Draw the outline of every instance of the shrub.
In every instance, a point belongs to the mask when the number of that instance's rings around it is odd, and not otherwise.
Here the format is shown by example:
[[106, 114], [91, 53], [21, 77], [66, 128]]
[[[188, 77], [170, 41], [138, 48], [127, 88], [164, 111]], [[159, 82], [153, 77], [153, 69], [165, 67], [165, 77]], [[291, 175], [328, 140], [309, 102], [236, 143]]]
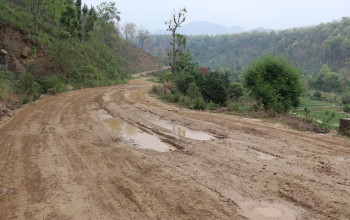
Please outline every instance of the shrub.
[[349, 114], [350, 114], [350, 105], [348, 104], [349, 105], [344, 105], [343, 107], [343, 111]]
[[150, 93], [157, 94], [159, 93], [159, 86], [155, 85], [153, 85], [150, 90]]
[[322, 99], [322, 94], [318, 91], [316, 91], [313, 95], [313, 99], [320, 100]]
[[189, 108], [191, 105], [191, 99], [187, 96], [181, 96], [180, 99], [179, 104], [182, 106]]
[[2, 80], [4, 81], [0, 81], [0, 99], [5, 99], [12, 91], [12, 89], [10, 83], [6, 80]]
[[166, 72], [165, 74], [161, 75], [161, 82], [168, 82], [170, 80], [172, 75], [171, 72]]
[[243, 85], [240, 83], [231, 83], [228, 89], [229, 98], [232, 99], [233, 99], [233, 98], [237, 100], [239, 98], [243, 95]]
[[251, 96], [263, 104], [265, 109], [273, 108], [277, 112], [281, 112], [288, 111], [292, 107], [297, 107], [299, 104], [299, 97], [302, 93], [302, 86], [299, 72], [287, 61], [269, 54], [249, 66], [244, 75], [245, 84], [248, 89]]
[[346, 105], [350, 104], [350, 96], [348, 93], [347, 95], [343, 95], [341, 99], [342, 100], [342, 104], [345, 105]]
[[235, 103], [229, 103], [227, 106], [228, 111], [233, 111], [237, 112], [241, 109], [239, 109], [239, 105]]
[[187, 93], [189, 97], [194, 98], [201, 97], [202, 95], [200, 90], [195, 83], [196, 82], [191, 82], [188, 87], [188, 89]]
[[55, 94], [63, 92], [66, 90], [66, 87], [62, 80], [56, 75], [51, 75], [47, 77], [42, 81], [42, 87], [43, 93]]
[[195, 79], [193, 75], [189, 74], [184, 74], [176, 77], [175, 82], [176, 87], [182, 94], [187, 95], [188, 95], [188, 92], [189, 86], [191, 83], [195, 83]]
[[217, 109], [221, 106], [220, 105], [213, 103], [215, 102], [210, 101], [209, 103], [206, 103], [206, 105], [205, 109], [211, 110], [212, 111]]
[[40, 86], [37, 82], [36, 78], [32, 75], [29, 73], [25, 74], [20, 76], [18, 84], [19, 92], [27, 93], [28, 95], [32, 95], [36, 93], [40, 93]]
[[221, 79], [217, 77], [212, 74], [209, 75], [209, 76], [203, 84], [201, 91], [204, 99], [208, 102], [213, 101], [214, 103], [222, 105], [226, 102], [228, 96], [227, 89], [225, 86], [225, 82]]
[[203, 110], [205, 109], [206, 103], [203, 99], [204, 98], [198, 97], [194, 100], [193, 110], [194, 109], [199, 110]]

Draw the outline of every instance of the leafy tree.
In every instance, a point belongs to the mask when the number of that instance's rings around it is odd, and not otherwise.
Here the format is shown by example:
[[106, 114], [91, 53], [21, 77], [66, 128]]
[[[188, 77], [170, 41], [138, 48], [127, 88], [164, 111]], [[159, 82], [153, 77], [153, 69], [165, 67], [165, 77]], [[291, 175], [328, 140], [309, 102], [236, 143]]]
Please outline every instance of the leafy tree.
[[77, 12], [75, 7], [71, 4], [66, 6], [66, 10], [61, 14], [60, 22], [65, 28], [73, 37], [77, 35], [78, 33], [80, 24], [77, 18]]
[[229, 98], [232, 99], [236, 99], [240, 98], [243, 94], [243, 87], [241, 83], [231, 83], [228, 89]]
[[228, 91], [226, 86], [225, 86], [228, 82], [229, 81], [225, 81], [226, 77], [218, 77], [219, 73], [213, 72], [206, 78], [201, 88], [201, 91], [204, 99], [208, 102], [212, 101], [213, 102], [217, 104], [223, 105], [226, 101], [228, 97]]
[[149, 38], [150, 36], [150, 35], [149, 31], [144, 28], [145, 27], [140, 27], [138, 30], [137, 34], [139, 41], [139, 47], [143, 49], [145, 40]]
[[268, 54], [249, 66], [244, 76], [245, 84], [248, 89], [251, 96], [263, 104], [266, 109], [271, 108], [278, 112], [286, 111], [293, 107], [297, 107], [299, 104], [299, 97], [302, 93], [302, 86], [299, 72], [287, 61], [279, 57], [275, 57], [274, 55]]
[[91, 32], [94, 28], [94, 23], [96, 22], [97, 18], [97, 13], [94, 7], [91, 7], [87, 14], [85, 15], [84, 11], [83, 11], [85, 19], [85, 21], [83, 27], [83, 39], [87, 40], [89, 37], [89, 32]]
[[169, 58], [169, 62], [171, 67], [171, 71], [174, 77], [176, 73], [176, 60], [178, 56], [178, 54], [181, 50], [181, 48], [185, 43], [185, 38], [180, 36], [183, 36], [178, 34], [177, 35], [177, 30], [182, 24], [186, 19], [186, 15], [187, 11], [185, 7], [178, 12], [173, 12], [171, 20], [165, 21], [165, 23], [168, 27], [167, 31], [171, 31], [172, 37], [170, 45], [172, 46], [172, 50], [168, 53]]
[[128, 41], [133, 42], [136, 32], [136, 26], [137, 28], [136, 24], [135, 24], [131, 22], [126, 22], [123, 27], [124, 34], [126, 41]]
[[339, 80], [339, 78], [337, 74], [333, 72], [330, 72], [328, 65], [324, 64], [323, 65], [321, 68], [319, 73], [315, 79], [310, 79], [309, 82], [310, 86], [318, 90], [321, 90], [327, 92], [336, 91], [334, 92], [339, 92], [343, 89], [341, 89], [341, 84]]
[[117, 24], [120, 20], [120, 13], [117, 9], [114, 2], [110, 2], [108, 3], [104, 2], [97, 6], [98, 11], [97, 12], [97, 19], [95, 23], [98, 34], [102, 35], [103, 37], [104, 42], [110, 47], [112, 47], [115, 41], [119, 40], [119, 29], [117, 28]]
[[105, 25], [109, 24], [114, 25], [118, 22], [120, 21], [120, 13], [116, 7], [114, 2], [108, 2], [110, 3], [104, 2], [101, 3], [101, 4], [97, 6], [98, 12], [98, 17], [100, 20], [101, 25]]
[[28, 1], [28, 4], [29, 10], [33, 18], [34, 27], [34, 31], [36, 32], [38, 27], [38, 23], [42, 13], [43, 8], [42, 6], [43, 0], [30, 0], [32, 1]]

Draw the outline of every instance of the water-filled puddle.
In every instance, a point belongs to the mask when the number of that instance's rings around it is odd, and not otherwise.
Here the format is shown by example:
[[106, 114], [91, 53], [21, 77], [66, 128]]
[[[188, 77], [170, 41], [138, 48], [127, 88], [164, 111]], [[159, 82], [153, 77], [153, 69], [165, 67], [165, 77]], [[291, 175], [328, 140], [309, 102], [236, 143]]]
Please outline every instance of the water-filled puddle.
[[163, 142], [157, 137], [142, 131], [138, 128], [126, 122], [121, 119], [115, 118], [105, 118], [107, 119], [103, 119], [103, 121], [107, 126], [111, 128], [115, 131], [119, 133], [125, 138], [133, 141], [137, 147], [145, 149], [150, 149], [155, 150], [161, 152], [166, 152], [171, 150], [175, 150], [175, 148]]
[[170, 131], [176, 135], [182, 137], [188, 138], [196, 140], [200, 140], [205, 141], [217, 139], [214, 136], [208, 133], [200, 131], [194, 131], [187, 128], [183, 126], [174, 124], [170, 122], [162, 120], [153, 120], [152, 123], [166, 129]]
[[282, 211], [280, 209], [271, 207], [255, 207], [257, 208], [252, 209], [256, 212], [261, 215], [265, 217], [272, 218], [281, 218], [282, 216]]

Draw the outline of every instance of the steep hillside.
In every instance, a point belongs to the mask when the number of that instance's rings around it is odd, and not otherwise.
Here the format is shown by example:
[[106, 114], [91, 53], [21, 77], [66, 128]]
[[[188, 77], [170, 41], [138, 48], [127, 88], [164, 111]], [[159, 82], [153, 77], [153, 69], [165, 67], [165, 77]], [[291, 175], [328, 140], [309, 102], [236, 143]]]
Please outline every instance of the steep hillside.
[[6, 69], [12, 72], [19, 73], [26, 73], [32, 63], [36, 61], [38, 70], [43, 73], [49, 73], [53, 71], [54, 60], [46, 50], [37, 41], [32, 38], [30, 34], [0, 19], [0, 47], [1, 51], [0, 54], [1, 58], [0, 64]]
[[63, 4], [54, 5], [58, 2], [46, 2], [42, 5], [34, 6], [28, 1], [18, 0], [13, 3], [8, 1], [2, 1], [0, 5], [0, 116], [6, 114], [9, 110], [17, 107], [22, 103], [30, 102], [38, 98], [42, 93], [57, 93], [72, 89], [117, 84], [125, 82], [131, 73], [153, 69], [159, 66], [158, 58], [134, 46], [129, 44], [120, 37], [115, 18], [109, 13], [119, 13], [113, 3], [102, 5], [97, 9], [79, 5], [79, 1], [73, 2], [67, 1]]

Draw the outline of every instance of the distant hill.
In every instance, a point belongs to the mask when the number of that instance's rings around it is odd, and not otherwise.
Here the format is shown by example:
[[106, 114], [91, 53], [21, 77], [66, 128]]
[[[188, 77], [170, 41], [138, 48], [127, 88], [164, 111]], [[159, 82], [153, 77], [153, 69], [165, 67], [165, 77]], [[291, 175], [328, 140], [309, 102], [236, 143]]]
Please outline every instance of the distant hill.
[[[190, 49], [194, 57], [194, 61], [199, 63], [202, 66], [208, 66], [213, 69], [225, 66], [240, 71], [248, 66], [255, 60], [268, 52], [284, 57], [292, 62], [298, 68], [303, 71], [305, 75], [314, 76], [318, 74], [322, 65], [327, 64], [330, 68], [332, 72], [339, 72], [343, 69], [343, 75], [349, 72], [342, 68], [350, 68], [349, 64], [350, 56], [350, 17], [345, 17], [338, 21], [324, 23], [314, 26], [275, 31], [262, 28], [258, 28], [251, 31], [238, 34], [232, 34], [212, 36], [187, 36], [187, 48]], [[170, 46], [170, 35], [154, 35], [150, 41], [151, 45], [146, 45], [145, 48], [151, 48], [155, 51], [160, 51], [154, 48], [161, 48], [165, 51], [168, 51]]]
[[256, 32], [261, 33], [265, 33], [263, 32], [267, 33], [269, 33], [273, 30], [270, 29], [267, 29], [262, 27], [258, 27], [258, 28], [253, 29], [247, 32], [249, 33]]
[[[230, 27], [229, 27], [222, 25], [208, 22], [204, 21], [195, 21], [190, 23], [189, 23], [180, 27], [178, 32], [185, 35], [209, 35], [228, 34], [232, 34], [241, 33], [245, 30], [238, 26]], [[168, 32], [164, 30], [160, 30], [153, 33], [156, 34], [168, 34]]]

